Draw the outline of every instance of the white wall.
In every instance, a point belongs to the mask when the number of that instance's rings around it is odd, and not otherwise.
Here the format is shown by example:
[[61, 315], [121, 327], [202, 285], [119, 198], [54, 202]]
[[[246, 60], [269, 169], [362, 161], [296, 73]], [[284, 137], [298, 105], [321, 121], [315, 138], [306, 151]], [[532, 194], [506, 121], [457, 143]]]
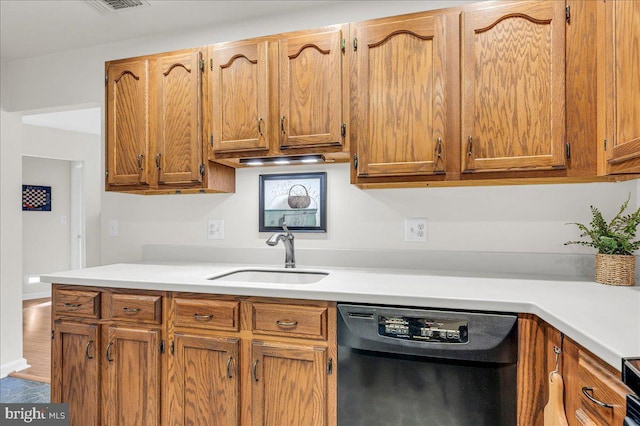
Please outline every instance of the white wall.
[[26, 362], [22, 355], [22, 270], [22, 261], [21, 240], [22, 236], [21, 195], [22, 166], [21, 155], [21, 136], [22, 127], [20, 115], [9, 113], [0, 108], [0, 168], [1, 172], [0, 181], [0, 378], [5, 376], [10, 372], [26, 368]]
[[48, 297], [51, 287], [49, 283], [35, 283], [29, 284], [27, 278], [49, 272], [66, 270], [70, 269], [70, 201], [71, 165], [70, 161], [24, 156], [22, 168], [23, 184], [28, 185], [51, 186], [51, 211], [23, 211], [22, 216], [23, 288], [23, 299], [38, 297]]
[[[40, 157], [71, 161], [83, 161], [83, 176], [85, 207], [86, 266], [94, 266], [100, 264], [100, 238], [102, 194], [103, 190], [102, 171], [102, 137], [86, 133], [68, 131], [37, 126], [23, 125], [23, 139], [22, 153], [26, 156]], [[52, 270], [42, 272], [54, 272]]]

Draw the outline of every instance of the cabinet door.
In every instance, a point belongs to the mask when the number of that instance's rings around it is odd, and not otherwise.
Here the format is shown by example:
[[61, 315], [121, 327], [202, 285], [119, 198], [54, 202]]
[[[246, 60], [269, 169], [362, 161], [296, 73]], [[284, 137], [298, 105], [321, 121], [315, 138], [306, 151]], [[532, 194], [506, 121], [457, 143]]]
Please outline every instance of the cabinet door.
[[99, 334], [98, 326], [93, 324], [67, 323], [57, 321], [54, 326], [54, 336], [52, 344], [52, 367], [51, 400], [55, 403], [69, 403], [69, 424], [87, 426], [100, 424], [100, 396], [99, 387], [100, 379]]
[[213, 151], [218, 152], [228, 152], [248, 150], [268, 150], [268, 137], [271, 124], [268, 116], [269, 110], [269, 42], [263, 41], [225, 47], [212, 47], [210, 51], [211, 63], [211, 80], [210, 85], [212, 109]]
[[108, 414], [108, 425], [160, 425], [160, 354], [159, 350], [160, 332], [156, 330], [123, 328], [112, 326], [108, 332], [108, 343], [105, 351], [107, 382]]
[[564, 144], [565, 120], [564, 100], [565, 26], [565, 3], [556, 1], [522, 2], [464, 13], [461, 39], [462, 83], [462, 172], [527, 170], [565, 168]]
[[428, 175], [443, 170], [442, 145], [447, 142], [444, 138], [445, 125], [444, 16], [424, 16], [399, 21], [363, 23], [353, 25], [355, 69], [351, 77], [355, 90], [355, 118], [353, 122], [357, 159], [357, 176], [377, 176]]
[[175, 337], [175, 374], [176, 380], [174, 390], [177, 403], [171, 411], [173, 425], [197, 425], [224, 426], [239, 425], [239, 351], [239, 342], [236, 338], [202, 337], [177, 333]]
[[600, 1], [598, 5], [598, 71], [598, 108], [603, 108], [603, 113], [599, 112], [598, 131], [600, 142], [606, 146], [606, 158], [612, 172], [623, 172], [630, 168], [636, 173], [640, 168], [640, 97], [640, 2], [633, 0], [618, 0], [608, 2]]
[[149, 65], [148, 60], [141, 59], [122, 62], [108, 63], [106, 67], [107, 78], [106, 99], [106, 136], [107, 142], [106, 157], [107, 185], [133, 185], [148, 184], [148, 152], [149, 130], [148, 97], [149, 93], [148, 84]]
[[308, 425], [321, 426], [327, 424], [327, 408], [326, 347], [292, 346], [282, 344], [253, 341], [252, 346], [252, 406], [253, 426], [291, 426]]
[[280, 63], [280, 146], [283, 149], [295, 147], [342, 146], [344, 137], [342, 133], [343, 115], [343, 96], [346, 82], [343, 76], [344, 54], [341, 47], [348, 25], [327, 31], [290, 37], [279, 41]]
[[202, 179], [199, 167], [202, 163], [201, 116], [201, 52], [188, 52], [181, 54], [171, 55], [159, 58], [152, 64], [155, 100], [152, 104], [155, 108], [155, 133], [152, 139], [156, 145], [155, 156], [155, 166], [158, 172], [158, 184], [193, 183], [201, 183]]

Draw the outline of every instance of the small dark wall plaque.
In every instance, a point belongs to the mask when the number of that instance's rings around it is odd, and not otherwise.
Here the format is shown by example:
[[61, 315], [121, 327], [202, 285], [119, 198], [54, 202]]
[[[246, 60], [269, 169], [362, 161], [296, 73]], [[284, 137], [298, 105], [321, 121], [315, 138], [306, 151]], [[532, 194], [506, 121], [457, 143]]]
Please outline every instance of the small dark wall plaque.
[[22, 211], [51, 211], [51, 186], [22, 185]]

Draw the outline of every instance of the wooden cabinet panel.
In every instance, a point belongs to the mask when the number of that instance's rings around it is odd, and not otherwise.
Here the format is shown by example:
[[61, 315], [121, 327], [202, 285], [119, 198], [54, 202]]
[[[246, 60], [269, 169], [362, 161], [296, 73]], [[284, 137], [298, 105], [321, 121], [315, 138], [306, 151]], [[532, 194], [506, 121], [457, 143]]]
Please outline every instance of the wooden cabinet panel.
[[341, 146], [344, 139], [342, 132], [343, 116], [343, 95], [346, 90], [343, 72], [343, 52], [340, 45], [348, 32], [348, 24], [339, 28], [335, 28], [328, 31], [287, 37], [279, 41], [280, 63], [280, 149], [296, 147], [321, 146]]
[[297, 306], [282, 304], [275, 304], [253, 303], [253, 329], [254, 333], [259, 334], [265, 333], [267, 334], [292, 337], [316, 339], [326, 339], [327, 335], [327, 307], [303, 306]]
[[463, 13], [461, 53], [462, 67], [462, 172], [531, 170], [565, 168], [564, 136], [565, 132], [564, 84], [565, 44], [565, 2], [518, 2]]
[[75, 426], [83, 426], [100, 425], [100, 381], [99, 330], [97, 325], [93, 324], [65, 323], [57, 320], [54, 324], [54, 334], [52, 344], [52, 368], [51, 399], [52, 403], [69, 403], [69, 424]]
[[288, 426], [311, 425], [318, 426], [327, 425], [327, 408], [326, 347], [293, 346], [255, 341], [252, 344], [252, 425], [257, 426]]
[[160, 324], [162, 312], [162, 297], [155, 295], [127, 294], [112, 294], [109, 296], [109, 317], [116, 320], [123, 320], [143, 323]]
[[106, 155], [107, 185], [137, 185], [149, 183], [148, 162], [147, 156], [149, 143], [149, 113], [148, 108], [149, 86], [149, 61], [145, 59], [107, 63], [106, 68], [107, 81], [106, 96], [106, 127], [107, 151]]
[[177, 404], [171, 411], [171, 425], [240, 426], [240, 399], [239, 342], [238, 338], [204, 337], [177, 333], [175, 337], [175, 346], [176, 382], [173, 391], [177, 400]]
[[355, 68], [351, 76], [354, 94], [354, 112], [352, 121], [355, 152], [357, 156], [357, 177], [435, 174], [444, 170], [443, 144], [452, 143], [445, 138], [446, 107], [445, 102], [445, 49], [454, 47], [445, 45], [444, 16], [428, 15], [392, 21], [387, 20], [358, 23], [352, 26], [355, 46], [354, 58]]
[[108, 400], [107, 423], [111, 425], [160, 425], [160, 404], [161, 400], [160, 389], [160, 377], [161, 371], [159, 346], [160, 342], [160, 332], [156, 330], [122, 328], [115, 326], [110, 326], [108, 332], [108, 343], [105, 350], [107, 382], [109, 387], [104, 391]]
[[[631, 392], [620, 380], [589, 355], [580, 350], [578, 362], [578, 372], [579, 376], [577, 389], [580, 393], [580, 407], [576, 413], [576, 419], [588, 419], [596, 425], [621, 425], [625, 416], [626, 406], [626, 395]], [[600, 404], [607, 404], [607, 407]]]
[[199, 168], [202, 163], [201, 79], [201, 52], [188, 52], [179, 54], [163, 56], [152, 62], [153, 75], [156, 80], [154, 84], [155, 98], [152, 104], [155, 109], [155, 117], [156, 125], [152, 134], [155, 147], [155, 164], [158, 173], [157, 184], [194, 183], [201, 183], [203, 178]]
[[632, 0], [617, 0], [609, 2], [602, 1], [598, 3], [598, 104], [599, 108], [598, 133], [599, 144], [605, 144], [606, 171], [612, 173], [640, 171], [640, 2]]
[[269, 56], [270, 50], [275, 48], [267, 40], [235, 44], [227, 47], [214, 45], [210, 49], [211, 64], [210, 83], [212, 109], [211, 113], [213, 136], [213, 152], [229, 152], [245, 150], [265, 150], [269, 148], [269, 134], [271, 123], [269, 116], [270, 87], [269, 82], [270, 74]]
[[175, 308], [175, 325], [178, 327], [190, 327], [232, 331], [238, 331], [239, 327], [239, 302], [235, 301], [209, 300], [199, 300], [176, 297], [174, 300]]
[[54, 315], [79, 317], [90, 318], [100, 318], [100, 293], [93, 291], [64, 290], [60, 289], [54, 289], [52, 293], [53, 297]]

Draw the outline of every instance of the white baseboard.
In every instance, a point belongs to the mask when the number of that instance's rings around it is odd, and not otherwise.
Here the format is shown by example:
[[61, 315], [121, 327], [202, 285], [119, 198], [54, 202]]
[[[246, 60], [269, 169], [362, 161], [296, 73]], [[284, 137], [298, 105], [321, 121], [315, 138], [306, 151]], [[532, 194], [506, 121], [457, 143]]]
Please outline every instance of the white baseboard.
[[11, 373], [23, 370], [30, 367], [25, 358], [20, 358], [14, 361], [0, 365], [0, 378], [5, 378]]
[[22, 300], [29, 300], [43, 298], [50, 298], [51, 296], [51, 291], [44, 291], [46, 292], [28, 293], [23, 293], [22, 298]]

